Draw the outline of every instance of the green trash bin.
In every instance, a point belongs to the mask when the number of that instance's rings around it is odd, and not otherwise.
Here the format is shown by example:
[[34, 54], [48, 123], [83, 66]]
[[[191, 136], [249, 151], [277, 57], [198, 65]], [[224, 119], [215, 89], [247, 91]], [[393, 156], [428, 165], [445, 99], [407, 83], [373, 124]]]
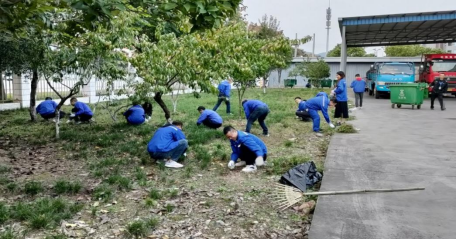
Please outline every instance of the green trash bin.
[[421, 88], [423, 89], [423, 99], [428, 99], [429, 95], [428, 86], [428, 84], [424, 82], [420, 82], [422, 83], [419, 83]]
[[333, 86], [335, 86], [337, 81], [336, 80], [328, 79], [323, 79], [319, 82], [321, 82], [321, 86], [322, 88], [326, 87], [331, 88], [332, 86], [332, 80], [333, 82]]
[[295, 79], [285, 79], [284, 82], [284, 86], [287, 87], [291, 87], [291, 88], [295, 86], [296, 84], [297, 86], [297, 80]]
[[420, 109], [423, 102], [424, 97], [424, 93], [423, 86], [419, 83], [412, 83], [408, 84], [395, 85], [389, 86], [390, 92], [391, 107], [394, 108], [397, 106], [397, 108], [401, 108], [402, 105], [412, 105], [413, 110], [417, 105], [417, 109]]

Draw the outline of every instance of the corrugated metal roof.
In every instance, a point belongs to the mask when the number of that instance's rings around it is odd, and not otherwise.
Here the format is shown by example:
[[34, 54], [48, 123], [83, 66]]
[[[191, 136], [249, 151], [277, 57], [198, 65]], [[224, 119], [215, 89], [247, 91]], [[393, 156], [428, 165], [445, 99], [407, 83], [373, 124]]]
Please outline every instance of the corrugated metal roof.
[[444, 43], [456, 41], [456, 10], [451, 11], [412, 13], [384, 15], [364, 16], [339, 18], [339, 24], [341, 32], [344, 25], [346, 29], [346, 41], [348, 47], [380, 46], [412, 44], [433, 43]]

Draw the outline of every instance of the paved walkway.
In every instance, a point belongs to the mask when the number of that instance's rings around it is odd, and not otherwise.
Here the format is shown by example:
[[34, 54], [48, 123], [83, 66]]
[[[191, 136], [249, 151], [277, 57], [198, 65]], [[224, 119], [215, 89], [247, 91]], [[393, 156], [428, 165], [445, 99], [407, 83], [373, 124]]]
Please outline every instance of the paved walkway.
[[426, 187], [425, 191], [359, 194], [332, 196], [319, 196], [308, 238], [445, 238], [456, 239], [456, 98], [445, 98], [447, 110], [441, 112], [437, 101], [433, 112], [429, 109], [430, 101], [426, 99], [421, 110], [411, 110], [411, 106], [404, 106], [400, 109], [392, 109], [389, 99], [375, 99], [366, 95], [363, 110], [355, 111], [356, 120], [351, 123], [362, 130], [357, 134], [337, 134], [332, 138], [328, 151], [321, 191], [378, 188]]

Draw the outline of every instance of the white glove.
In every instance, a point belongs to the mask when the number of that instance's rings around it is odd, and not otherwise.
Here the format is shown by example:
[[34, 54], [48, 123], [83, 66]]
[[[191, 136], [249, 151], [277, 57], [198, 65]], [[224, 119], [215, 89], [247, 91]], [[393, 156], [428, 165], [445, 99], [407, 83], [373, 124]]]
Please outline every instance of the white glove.
[[335, 94], [334, 90], [331, 90], [331, 94], [329, 95], [333, 95], [331, 96], [335, 95]]
[[256, 166], [263, 166], [265, 164], [264, 161], [264, 160], [262, 156], [258, 156], [255, 160]]
[[234, 169], [235, 167], [235, 161], [231, 160], [230, 160], [228, 164], [228, 168], [230, 169]]
[[228, 97], [226, 97], [226, 101], [229, 101], [231, 99]]
[[70, 117], [75, 117], [75, 114], [71, 114]]
[[329, 123], [330, 128], [335, 128], [335, 126], [331, 123]]

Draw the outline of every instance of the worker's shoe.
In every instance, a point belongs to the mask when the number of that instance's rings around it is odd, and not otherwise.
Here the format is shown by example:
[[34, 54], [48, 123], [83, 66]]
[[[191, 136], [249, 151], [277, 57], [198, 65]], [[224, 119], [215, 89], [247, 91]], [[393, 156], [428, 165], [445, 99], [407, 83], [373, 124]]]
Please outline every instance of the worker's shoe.
[[434, 107], [432, 106], [429, 108], [432, 110], [434, 110]]
[[320, 132], [317, 132], [314, 134], [318, 137], [322, 137], [325, 136], [321, 133]]
[[239, 161], [235, 163], [235, 167], [241, 167], [246, 166], [246, 162], [244, 161]]
[[242, 169], [242, 172], [251, 173], [251, 172], [255, 172], [257, 169], [256, 165], [247, 165], [246, 167]]
[[167, 160], [165, 163], [165, 167], [172, 168], [182, 168], [183, 166], [183, 165], [178, 163], [175, 161], [171, 160]]
[[441, 108], [442, 111], [446, 110], [446, 108]]

